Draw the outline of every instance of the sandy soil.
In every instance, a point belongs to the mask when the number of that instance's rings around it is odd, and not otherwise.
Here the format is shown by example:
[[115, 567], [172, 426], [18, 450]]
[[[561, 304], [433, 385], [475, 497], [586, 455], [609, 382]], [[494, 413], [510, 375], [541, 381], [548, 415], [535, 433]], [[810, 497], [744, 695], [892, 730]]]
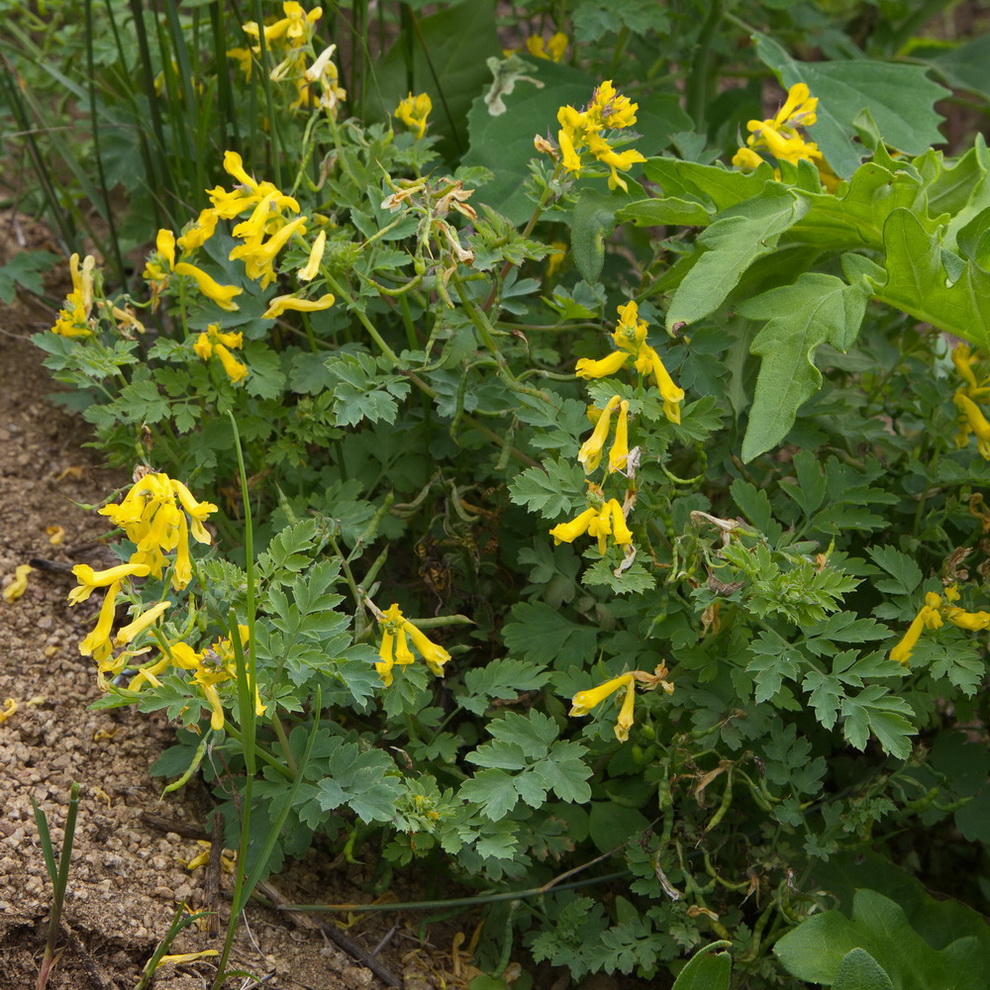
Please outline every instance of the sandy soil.
[[[67, 566], [79, 562], [101, 565], [105, 520], [81, 506], [98, 503], [127, 479], [102, 467], [98, 454], [82, 447], [87, 438], [84, 424], [45, 399], [54, 389], [28, 336], [51, 326], [53, 314], [37, 303], [21, 300], [0, 310], [0, 584], [8, 584], [18, 566], [38, 557], [54, 562], [56, 569], [34, 569], [23, 597], [9, 603], [0, 598], [0, 704], [12, 698], [17, 708], [0, 726], [0, 988], [33, 988], [47, 929], [50, 890], [31, 805], [33, 797], [48, 816], [58, 849], [71, 781], [81, 783], [81, 798], [61, 945], [67, 947], [48, 986], [100, 990], [133, 987], [180, 903], [196, 910], [214, 907], [225, 924], [227, 875], [219, 876], [220, 895], [212, 891], [209, 867], [190, 871], [185, 864], [202, 849], [197, 840], [211, 801], [202, 786], [194, 783], [179, 796], [159, 800], [160, 783], [149, 776], [148, 768], [172, 737], [166, 723], [125, 708], [103, 713], [87, 707], [100, 693], [91, 663], [76, 648], [92, 623], [98, 600], [69, 608], [65, 596], [74, 582]], [[452, 924], [421, 929], [417, 915], [364, 914], [346, 931], [252, 906], [238, 938], [234, 962], [274, 989], [350, 990], [387, 987], [389, 972], [409, 990], [465, 986], [450, 976]], [[325, 850], [274, 879], [275, 887], [292, 901], [368, 902], [360, 867], [334, 864]], [[196, 990], [210, 986], [214, 970], [208, 961], [162, 967], [154, 985], [161, 990]], [[44, 232], [26, 222], [15, 232], [9, 216], [0, 216], [0, 265], [18, 245], [44, 246]], [[219, 948], [219, 937], [192, 927], [181, 935], [172, 953]], [[53, 525], [64, 528], [63, 544], [52, 547], [46, 530]], [[373, 963], [379, 974], [361, 963], [359, 953], [374, 954]], [[173, 824], [155, 825], [147, 816], [158, 815]], [[237, 979], [228, 986], [258, 986]]]

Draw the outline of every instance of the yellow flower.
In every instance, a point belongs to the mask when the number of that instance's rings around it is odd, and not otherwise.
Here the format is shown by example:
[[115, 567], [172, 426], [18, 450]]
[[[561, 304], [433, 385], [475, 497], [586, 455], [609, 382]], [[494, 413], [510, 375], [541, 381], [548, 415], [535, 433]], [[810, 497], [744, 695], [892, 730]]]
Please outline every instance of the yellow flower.
[[612, 335], [613, 340], [617, 347], [631, 353], [636, 354], [645, 342], [648, 334], [648, 326], [645, 320], [640, 318], [637, 304], [633, 299], [627, 303], [617, 307], [619, 321]]
[[585, 716], [593, 708], [621, 689], [625, 688], [625, 695], [614, 730], [616, 738], [622, 742], [627, 741], [629, 732], [634, 720], [633, 710], [635, 694], [635, 676], [630, 671], [589, 690], [577, 692], [572, 699], [572, 707], [568, 715], [575, 716]]
[[427, 125], [427, 119], [432, 109], [432, 102], [428, 94], [424, 92], [415, 96], [411, 93], [399, 103], [394, 113], [395, 117], [400, 120], [416, 132], [416, 138], [421, 139], [425, 136]]
[[213, 208], [204, 208], [200, 213], [197, 220], [187, 227], [182, 235], [176, 240], [176, 244], [182, 252], [188, 254], [202, 246], [214, 234], [219, 217]]
[[232, 382], [239, 382], [248, 375], [249, 371], [246, 365], [236, 359], [228, 348], [241, 348], [243, 344], [243, 336], [241, 332], [231, 333], [220, 332], [218, 324], [209, 324], [206, 332], [200, 334], [193, 346], [195, 353], [204, 361], [214, 354], [218, 357], [225, 372]]
[[83, 564], [76, 565], [72, 568], [72, 572], [79, 584], [69, 592], [68, 599], [71, 605], [75, 605], [89, 598], [95, 588], [104, 588], [131, 576], [143, 577], [150, 573], [150, 569], [147, 564], [124, 563], [110, 568], [99, 571], [95, 571], [91, 566]]
[[29, 565], [24, 564], [16, 566], [14, 579], [3, 589], [2, 595], [5, 601], [11, 603], [23, 596], [27, 589], [28, 585], [28, 575], [34, 569]]
[[614, 374], [626, 364], [629, 354], [620, 351], [615, 351], [598, 361], [586, 358], [579, 359], [576, 365], [575, 373], [579, 378], [588, 379], [607, 377]]
[[616, 152], [600, 131], [626, 128], [635, 122], [638, 105], [617, 93], [611, 81], [605, 81], [595, 91], [587, 110], [579, 112], [569, 105], [561, 107], [558, 112], [558, 143], [563, 167], [576, 175], [583, 171], [582, 154], [585, 150], [597, 160], [608, 166], [610, 173], [608, 181], [609, 188], [627, 190], [627, 183], [617, 174], [617, 170], [626, 171], [636, 163], [646, 161], [645, 157], [635, 150]]
[[795, 164], [803, 160], [811, 161], [816, 167], [823, 185], [831, 192], [838, 186], [839, 179], [828, 165], [816, 144], [807, 140], [796, 129], [814, 125], [817, 119], [817, 98], [811, 97], [807, 84], [799, 83], [791, 87], [784, 104], [774, 117], [764, 120], [750, 120], [746, 125], [750, 134], [746, 141], [746, 146], [739, 148], [732, 160], [732, 164], [742, 168], [755, 168], [764, 161], [757, 151], [765, 150], [777, 160]]
[[946, 611], [946, 617], [948, 621], [960, 628], [970, 631], [981, 631], [990, 627], [990, 612], [980, 611], [975, 613], [965, 611], [958, 607], [949, 607]]
[[954, 401], [960, 411], [960, 431], [956, 439], [957, 445], [962, 446], [968, 441], [969, 432], [975, 433], [977, 440], [977, 449], [983, 458], [990, 460], [990, 425], [979, 406], [960, 389], [954, 394]]
[[[304, 78], [308, 84], [318, 84], [320, 88], [319, 105], [328, 111], [335, 117], [338, 104], [346, 99], [346, 91], [339, 86], [339, 74], [336, 64], [331, 60], [336, 46], [331, 44], [317, 58], [311, 67], [305, 71]], [[308, 91], [305, 95], [308, 103], [309, 97]], [[304, 94], [300, 91], [300, 100]]]
[[[221, 699], [216, 685], [236, 679], [236, 658], [230, 637], [224, 637], [217, 640], [202, 652], [197, 652], [184, 642], [169, 645], [169, 658], [175, 666], [193, 672], [192, 681], [201, 689], [211, 708], [211, 728], [218, 732], [225, 726], [225, 715]], [[268, 707], [262, 704], [256, 686], [255, 693], [255, 711], [258, 716], [263, 715]], [[247, 625], [239, 624], [238, 631], [242, 646], [247, 645], [249, 633]]]
[[979, 388], [973, 368], [977, 360], [977, 355], [973, 355], [969, 346], [966, 342], [960, 342], [952, 351], [951, 357], [957, 372], [969, 388], [971, 392]]
[[550, 534], [554, 539], [556, 546], [562, 542], [571, 543], [579, 536], [587, 532], [591, 521], [598, 516], [598, 508], [590, 507], [583, 511], [574, 519], [569, 522], [559, 524], [550, 530]]
[[311, 248], [307, 262], [304, 268], [300, 269], [297, 276], [300, 281], [309, 281], [313, 279], [319, 271], [319, 267], [325, 252], [326, 238], [326, 231], [320, 231]]
[[392, 671], [395, 664], [403, 665], [414, 662], [415, 658], [408, 645], [407, 636], [434, 674], [443, 675], [443, 665], [451, 659], [449, 652], [444, 648], [431, 640], [409, 620], [404, 617], [396, 602], [383, 612], [376, 612], [382, 631], [382, 642], [379, 649], [380, 662], [375, 665], [383, 680], [385, 687], [391, 686], [393, 678]]
[[142, 632], [156, 622], [160, 617], [172, 604], [168, 601], [164, 601], [154, 605], [140, 614], [127, 625], [119, 629], [114, 639], [114, 645], [119, 646], [130, 644]]
[[680, 413], [680, 404], [685, 395], [684, 391], [674, 383], [657, 352], [651, 347], [644, 344], [640, 349], [635, 364], [636, 369], [643, 374], [652, 374], [664, 400], [663, 407], [666, 418], [672, 423], [679, 424], [681, 420]]
[[540, 35], [534, 35], [527, 38], [525, 42], [525, 48], [528, 53], [535, 57], [556, 62], [560, 62], [565, 54], [568, 43], [568, 36], [562, 32], [555, 32], [546, 43]]
[[564, 242], [558, 241], [553, 241], [550, 246], [554, 249], [552, 253], [547, 256], [546, 280], [550, 280], [554, 278], [562, 268], [567, 255], [567, 246]]
[[115, 614], [116, 599], [121, 590], [122, 585], [120, 581], [114, 581], [107, 589], [98, 617], [96, 625], [87, 637], [80, 643], [79, 650], [83, 656], [92, 656], [95, 661], [102, 662], [110, 656], [112, 649], [110, 637]]
[[70, 258], [70, 273], [74, 289], [66, 296], [64, 308], [60, 311], [56, 322], [52, 329], [54, 333], [68, 337], [90, 336], [93, 332], [89, 322], [93, 301], [93, 276], [95, 265], [95, 258], [90, 255], [86, 256], [80, 268], [79, 255], [75, 252]]
[[269, 303], [267, 310], [261, 316], [265, 319], [275, 319], [287, 310], [300, 311], [317, 311], [327, 309], [334, 304], [335, 298], [330, 292], [314, 300], [305, 299], [292, 295], [283, 295], [273, 298]]
[[629, 406], [628, 401], [623, 400], [620, 404], [618, 417], [612, 446], [609, 453], [608, 468], [609, 473], [623, 470], [626, 466], [629, 452], [628, 443], [628, 412]]
[[591, 473], [596, 470], [601, 460], [602, 450], [610, 429], [612, 413], [621, 403], [620, 396], [616, 395], [609, 399], [590, 436], [581, 447], [576, 458], [582, 465], [586, 473]]
[[890, 659], [907, 666], [910, 657], [923, 629], [937, 629], [943, 624], [939, 610], [942, 599], [937, 593], [928, 592], [925, 598], [925, 603], [919, 611], [901, 640], [890, 652]]
[[175, 267], [176, 274], [191, 276], [196, 282], [201, 293], [211, 299], [221, 308], [228, 311], [234, 311], [239, 309], [238, 305], [232, 302], [233, 297], [241, 294], [243, 290], [236, 286], [224, 286], [219, 284], [210, 276], [199, 268], [187, 262], [180, 262]]
[[150, 574], [159, 578], [167, 562], [165, 554], [176, 551], [176, 558], [172, 576], [172, 586], [176, 591], [185, 588], [191, 579], [188, 542], [190, 530], [194, 539], [207, 545], [212, 540], [202, 522], [218, 509], [211, 503], [196, 501], [186, 486], [162, 473], [148, 473], [134, 484], [121, 503], [104, 506], [99, 512], [124, 529], [129, 540], [137, 545], [129, 566], [147, 566]]

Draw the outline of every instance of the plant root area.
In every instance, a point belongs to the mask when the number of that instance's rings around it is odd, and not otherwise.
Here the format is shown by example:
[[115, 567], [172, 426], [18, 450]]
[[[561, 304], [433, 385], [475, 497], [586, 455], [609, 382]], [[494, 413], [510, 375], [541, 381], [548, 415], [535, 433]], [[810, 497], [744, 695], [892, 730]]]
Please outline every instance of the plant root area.
[[[187, 864], [205, 850], [203, 826], [212, 803], [203, 785], [193, 782], [177, 795], [161, 796], [162, 783], [147, 770], [174, 737], [166, 720], [127, 708], [99, 711], [88, 708], [101, 694], [92, 660], [79, 654], [78, 645], [95, 622], [100, 596], [70, 608], [65, 597], [75, 582], [69, 570], [75, 562], [107, 567], [106, 520], [91, 510], [130, 479], [101, 465], [98, 454], [83, 446], [89, 438], [84, 422], [47, 398], [55, 389], [29, 336], [50, 328], [56, 314], [38, 302], [20, 298], [0, 309], [0, 582], [8, 586], [18, 566], [37, 561], [22, 597], [0, 603], [0, 711], [11, 711], [0, 725], [0, 988], [33, 988], [47, 937], [51, 892], [31, 799], [48, 816], [56, 855], [60, 850], [71, 782], [80, 783], [80, 803], [59, 945], [61, 953], [48, 985], [52, 990], [123, 990], [136, 984], [179, 907], [211, 914], [183, 931], [168, 952], [178, 954], [221, 948], [228, 912], [231, 877], [218, 858], [192, 870]], [[225, 987], [332, 990], [463, 988], [474, 973], [450, 954], [457, 921], [421, 926], [422, 914], [410, 912], [292, 915], [252, 903], [238, 932], [231, 966], [252, 975], [228, 980]], [[288, 903], [368, 903], [370, 867], [338, 862], [330, 850], [313, 849], [305, 860], [272, 878], [267, 893]], [[216, 964], [202, 960], [161, 965], [152, 984], [159, 990], [202, 990], [213, 985]], [[0, 213], [0, 265], [23, 247], [50, 247], [43, 230], [24, 218]], [[402, 901], [457, 894], [435, 877], [428, 895], [411, 888], [389, 892]], [[63, 530], [62, 542], [52, 545], [50, 526]], [[49, 293], [59, 299], [66, 286], [54, 284]]]

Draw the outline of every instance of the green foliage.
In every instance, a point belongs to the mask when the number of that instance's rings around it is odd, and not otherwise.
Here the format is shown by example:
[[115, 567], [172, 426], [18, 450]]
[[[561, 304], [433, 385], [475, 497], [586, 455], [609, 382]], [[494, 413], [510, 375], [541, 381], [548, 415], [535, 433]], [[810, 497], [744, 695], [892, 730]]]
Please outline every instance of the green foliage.
[[[158, 601], [167, 609], [131, 642], [97, 643], [104, 706], [163, 712], [181, 729], [153, 771], [181, 786], [198, 772], [213, 789], [249, 871], [240, 892], [313, 844], [375, 863], [369, 891], [418, 859], [488, 901], [478, 986], [506, 986], [509, 959], [636, 976], [679, 990], [786, 987], [801, 979], [837, 987], [984, 986], [968, 974], [990, 970], [972, 912], [934, 903], [863, 855], [869, 848], [910, 864], [932, 885], [977, 906], [988, 831], [986, 652], [990, 382], [990, 162], [984, 141], [937, 151], [940, 87], [925, 66], [982, 94], [971, 70], [982, 39], [932, 55], [918, 4], [765, 0], [740, 12], [706, 0], [439, 5], [352, 3], [301, 22], [293, 6], [253, 4], [269, 20], [263, 52], [224, 4], [165, 4], [161, 21], [65, 3], [48, 4], [65, 35], [62, 54], [24, 8], [12, 21], [2, 99], [39, 183], [25, 201], [65, 210], [60, 234], [71, 249], [95, 210], [111, 267], [78, 257], [55, 330], [35, 337], [109, 463], [184, 481], [210, 530], [183, 504], [130, 521], [115, 545], [126, 562], [157, 546], [167, 562], [114, 591], [136, 618]], [[0, 297], [41, 288], [44, 253], [17, 256], [0, 271]], [[64, 118], [66, 139], [52, 158], [38, 130]], [[795, 92], [785, 115], [758, 60]], [[519, 50], [531, 29], [557, 62]], [[194, 535], [188, 582], [177, 557]]]

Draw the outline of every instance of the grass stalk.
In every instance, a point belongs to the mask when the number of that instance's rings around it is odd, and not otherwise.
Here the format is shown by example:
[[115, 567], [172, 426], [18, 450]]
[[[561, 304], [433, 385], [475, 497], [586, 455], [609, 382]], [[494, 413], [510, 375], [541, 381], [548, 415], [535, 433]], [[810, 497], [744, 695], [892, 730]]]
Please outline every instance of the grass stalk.
[[32, 797], [32, 802], [47, 871], [53, 885], [52, 906], [48, 926], [48, 931], [44, 953], [35, 986], [35, 990], [42, 990], [46, 987], [57, 958], [56, 947], [66, 892], [79, 802], [79, 782], [72, 782], [70, 789], [70, 794], [63, 835], [62, 847], [57, 862], [55, 858], [47, 816]]

